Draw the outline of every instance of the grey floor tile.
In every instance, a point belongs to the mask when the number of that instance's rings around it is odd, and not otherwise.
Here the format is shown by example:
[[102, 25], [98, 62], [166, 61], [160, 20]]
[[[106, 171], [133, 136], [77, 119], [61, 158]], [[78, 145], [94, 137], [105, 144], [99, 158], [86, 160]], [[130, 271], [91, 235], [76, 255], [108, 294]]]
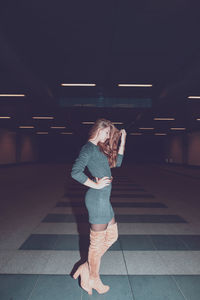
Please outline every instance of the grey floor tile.
[[[110, 250], [114, 251], [127, 250], [137, 251], [138, 250], [181, 250], [190, 251], [190, 241], [188, 241], [188, 246], [186, 246], [180, 238], [184, 239], [184, 235], [166, 235], [168, 234], [160, 235], [127, 234], [120, 234], [118, 240], [111, 246]], [[18, 250], [76, 250], [80, 249], [87, 250], [89, 245], [89, 233], [85, 234], [60, 234], [52, 235], [52, 239], [50, 239], [51, 234], [34, 234], [29, 237]], [[2, 258], [7, 257], [6, 253], [2, 253]]]
[[66, 235], [62, 234], [64, 235], [58, 235], [58, 237], [56, 243], [52, 249], [55, 250], [79, 250], [79, 248], [83, 250], [87, 250], [89, 245], [89, 236], [87, 235]]
[[124, 223], [186, 223], [186, 221], [181, 217], [177, 215], [140, 215], [136, 214], [138, 215], [115, 215], [117, 222]]
[[[61, 234], [53, 235], [54, 239], [54, 243], [49, 243], [49, 239], [50, 233], [49, 235], [43, 234], [34, 234], [29, 237], [20, 248], [19, 250], [71, 250], [75, 250], [75, 251], [80, 249], [84, 251], [88, 250], [89, 244], [89, 234], [76, 235], [68, 234]], [[109, 251], [119, 251], [121, 250], [119, 241], [118, 239], [109, 249]], [[55, 238], [56, 235], [56, 240]]]
[[150, 235], [150, 239], [151, 238], [154, 245], [157, 250], [186, 250], [188, 249], [179, 237], [180, 236], [174, 235]]
[[200, 250], [200, 235], [182, 235], [184, 236], [180, 236], [180, 237], [187, 247], [191, 250]]
[[157, 223], [127, 223], [119, 223], [118, 226], [120, 235], [121, 234], [162, 234], [160, 235], [167, 234], [175, 234], [179, 235], [190, 234], [198, 234], [199, 236], [199, 231], [198, 227], [193, 224], [187, 223], [161, 223], [160, 222], [159, 227]]
[[51, 222], [68, 223], [76, 222], [79, 223], [88, 222], [88, 218], [87, 214], [85, 215], [79, 214], [75, 215], [59, 214], [49, 214], [41, 221], [44, 222], [48, 222], [53, 223]]
[[175, 283], [172, 277], [170, 276], [164, 276], [160, 275], [158, 276], [152, 275], [144, 276], [146, 275], [140, 276], [135, 276], [131, 275], [133, 276], [129, 276], [135, 300], [185, 300], [185, 299]]
[[34, 229], [32, 233], [37, 234], [43, 234], [47, 233], [52, 234], [75, 234], [77, 235], [81, 233], [82, 234], [88, 234], [89, 232], [89, 224], [87, 223], [81, 223], [81, 226], [78, 227], [76, 223], [43, 223], [45, 222], [41, 223]]
[[78, 299], [76, 300], [81, 300], [81, 289], [77, 283], [71, 276], [67, 275], [40, 275], [38, 279], [37, 284], [34, 289], [29, 300], [65, 300], [63, 299], [71, 300]]
[[134, 251], [139, 250], [154, 250], [156, 249], [151, 239], [148, 235], [120, 235], [119, 240], [122, 250], [130, 250]]
[[39, 275], [20, 275], [16, 274], [16, 275], [12, 274], [6, 275], [8, 274], [0, 274], [0, 299], [5, 300], [27, 300], [33, 289], [35, 285]]
[[191, 300], [199, 300], [200, 298], [200, 276], [194, 275], [177, 275], [172, 277], [174, 278], [174, 279], [182, 292], [186, 299]]
[[52, 234], [46, 234], [40, 235], [36, 234], [32, 234], [20, 247], [19, 250], [40, 250], [45, 249], [43, 250], [53, 249], [54, 246], [58, 237], [58, 235]]

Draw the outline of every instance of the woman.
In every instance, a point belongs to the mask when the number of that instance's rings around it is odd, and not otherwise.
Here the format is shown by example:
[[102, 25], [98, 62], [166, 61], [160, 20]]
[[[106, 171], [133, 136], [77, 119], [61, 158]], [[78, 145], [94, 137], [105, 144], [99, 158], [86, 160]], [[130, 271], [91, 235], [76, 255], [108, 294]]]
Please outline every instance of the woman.
[[[85, 194], [85, 202], [89, 217], [89, 222], [91, 226], [90, 231], [90, 244], [88, 254], [88, 261], [81, 265], [79, 267], [73, 276], [76, 279], [80, 274], [81, 278], [81, 287], [89, 293], [87, 294], [92, 294], [92, 289], [95, 289], [100, 294], [105, 293], [109, 290], [109, 286], [103, 284], [99, 276], [100, 261], [102, 256], [117, 239], [118, 235], [117, 223], [115, 222], [114, 213], [110, 202], [110, 198], [112, 183], [111, 168], [116, 167], [120, 167], [123, 159], [126, 136], [126, 132], [124, 129], [119, 130], [113, 125], [111, 121], [101, 118], [96, 121], [89, 133], [89, 140], [82, 147], [79, 154], [72, 167], [71, 176], [80, 183], [90, 187]], [[88, 178], [84, 172], [83, 172], [86, 166], [94, 178], [95, 176], [95, 181]], [[121, 143], [118, 151], [118, 142], [121, 135]]]

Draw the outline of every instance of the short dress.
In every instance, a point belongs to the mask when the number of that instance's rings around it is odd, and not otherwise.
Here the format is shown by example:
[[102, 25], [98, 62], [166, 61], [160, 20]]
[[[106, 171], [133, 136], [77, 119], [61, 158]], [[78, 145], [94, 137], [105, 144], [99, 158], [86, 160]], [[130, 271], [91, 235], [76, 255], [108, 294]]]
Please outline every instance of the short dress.
[[[71, 173], [71, 177], [83, 185], [87, 181], [88, 177], [84, 172], [86, 166], [93, 177], [101, 178], [106, 176], [110, 178], [112, 175], [107, 156], [101, 152], [98, 145], [96, 145], [89, 140], [87, 143], [83, 145], [78, 156], [75, 161], [72, 167]], [[107, 224], [114, 216], [114, 212], [110, 200], [111, 191], [112, 187], [112, 182], [110, 184], [101, 189], [97, 189], [89, 187], [85, 195], [85, 204], [88, 211], [89, 219], [90, 224]], [[120, 167], [124, 156], [125, 155], [119, 154], [117, 156], [116, 167]]]

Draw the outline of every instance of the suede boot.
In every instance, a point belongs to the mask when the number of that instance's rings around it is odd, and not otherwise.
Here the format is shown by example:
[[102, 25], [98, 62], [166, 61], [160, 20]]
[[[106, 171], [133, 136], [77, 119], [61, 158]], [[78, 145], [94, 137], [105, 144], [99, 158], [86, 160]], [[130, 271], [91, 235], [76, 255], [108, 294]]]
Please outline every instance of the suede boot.
[[116, 223], [108, 225], [106, 231], [106, 235], [103, 247], [102, 246], [102, 251], [101, 255], [103, 255], [112, 245], [113, 244], [117, 241], [118, 237], [118, 228], [117, 221]]
[[[101, 248], [101, 254], [100, 252], [101, 258], [105, 253], [109, 248], [110, 248], [113, 243], [117, 241], [118, 237], [118, 228], [117, 223], [112, 224], [108, 225], [106, 230], [106, 234], [103, 246]], [[100, 262], [99, 260], [99, 264], [98, 268], [100, 268]]]
[[102, 249], [104, 248], [105, 238], [106, 234], [106, 230], [102, 231], [94, 231], [90, 228], [90, 243], [88, 255], [89, 273], [89, 281], [90, 287], [94, 289], [100, 294], [102, 294], [108, 292], [109, 288], [109, 286], [103, 284], [99, 276], [99, 272]]

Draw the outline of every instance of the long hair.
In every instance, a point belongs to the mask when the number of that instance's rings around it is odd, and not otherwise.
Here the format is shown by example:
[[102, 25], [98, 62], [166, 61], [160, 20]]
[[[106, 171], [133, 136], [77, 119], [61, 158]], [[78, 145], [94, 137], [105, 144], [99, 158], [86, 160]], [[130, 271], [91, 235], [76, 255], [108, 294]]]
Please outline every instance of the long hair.
[[89, 139], [95, 138], [95, 137], [97, 133], [98, 129], [103, 129], [109, 127], [110, 127], [110, 134], [109, 139], [108, 139], [103, 143], [99, 141], [97, 145], [99, 146], [100, 151], [104, 153], [108, 158], [108, 160], [110, 168], [112, 168], [116, 166], [117, 157], [118, 151], [118, 144], [120, 136], [120, 130], [117, 129], [112, 123], [112, 122], [106, 119], [102, 118], [99, 119], [98, 118], [92, 127], [89, 132]]

